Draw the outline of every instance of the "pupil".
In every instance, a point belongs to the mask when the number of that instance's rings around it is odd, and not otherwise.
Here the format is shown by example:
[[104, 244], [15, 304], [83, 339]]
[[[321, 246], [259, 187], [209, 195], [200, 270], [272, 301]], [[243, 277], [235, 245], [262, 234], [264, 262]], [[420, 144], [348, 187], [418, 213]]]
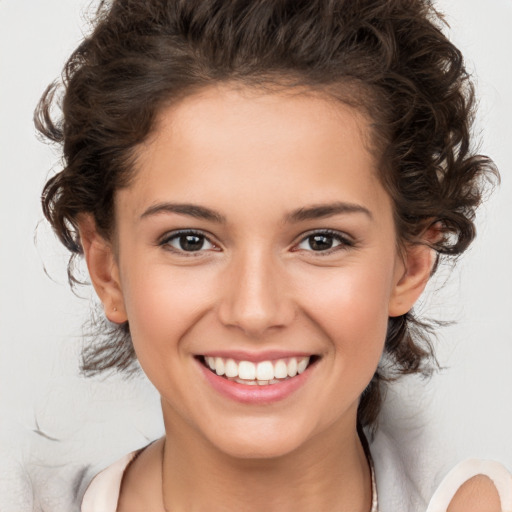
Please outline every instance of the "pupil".
[[182, 235], [179, 240], [181, 249], [185, 251], [196, 251], [201, 249], [204, 243], [204, 239], [202, 237], [195, 235], [191, 234], [189, 235]]
[[333, 244], [333, 240], [331, 236], [325, 235], [313, 235], [310, 239], [310, 246], [313, 250], [318, 251], [327, 250], [331, 248]]

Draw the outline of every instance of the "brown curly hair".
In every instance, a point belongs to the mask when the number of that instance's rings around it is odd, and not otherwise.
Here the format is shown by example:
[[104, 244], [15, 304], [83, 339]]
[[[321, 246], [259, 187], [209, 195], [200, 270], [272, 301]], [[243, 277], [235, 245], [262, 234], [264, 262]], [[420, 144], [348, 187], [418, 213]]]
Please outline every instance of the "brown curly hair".
[[[72, 253], [68, 270], [71, 284], [75, 284], [73, 258], [83, 253], [77, 227], [78, 214], [91, 212], [100, 233], [108, 239], [112, 233], [114, 193], [129, 184], [133, 170], [132, 159], [135, 148], [149, 136], [160, 109], [211, 84], [229, 81], [252, 87], [302, 87], [324, 92], [363, 111], [373, 123], [373, 145], [380, 159], [380, 179], [393, 200], [399, 244], [417, 243], [424, 230], [436, 222], [444, 236], [431, 244], [438, 255], [457, 256], [466, 249], [475, 236], [474, 215], [481, 200], [485, 181], [498, 174], [489, 158], [475, 154], [470, 133], [474, 110], [474, 91], [460, 52], [442, 32], [444, 20], [428, 0], [117, 0], [100, 3], [93, 30], [66, 62], [62, 83], [51, 84], [42, 97], [35, 114], [37, 129], [47, 138], [62, 145], [65, 167], [45, 184], [42, 200], [43, 211], [61, 241]], [[375, 426], [382, 399], [382, 382], [407, 373], [428, 373], [436, 363], [429, 335], [433, 325], [419, 320], [410, 312], [398, 318], [390, 318], [382, 363], [362, 396], [358, 412], [359, 425]], [[132, 370], [135, 358], [128, 325], [111, 325], [107, 335], [85, 346], [81, 368], [87, 374], [116, 369]], [[53, 120], [53, 105], [60, 105], [63, 115]]]

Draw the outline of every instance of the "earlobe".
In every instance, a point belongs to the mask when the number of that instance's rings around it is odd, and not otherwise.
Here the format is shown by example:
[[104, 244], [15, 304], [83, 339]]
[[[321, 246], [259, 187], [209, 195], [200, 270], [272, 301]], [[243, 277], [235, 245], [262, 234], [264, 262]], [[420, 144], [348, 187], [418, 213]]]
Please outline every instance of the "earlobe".
[[393, 317], [400, 316], [410, 311], [427, 285], [430, 276], [435, 263], [435, 251], [427, 245], [415, 245], [406, 249], [406, 253], [402, 264], [400, 265], [395, 278], [395, 282], [392, 294], [390, 298], [388, 316]]
[[105, 314], [110, 321], [120, 324], [127, 320], [119, 274], [119, 270], [111, 244], [100, 235], [97, 231], [95, 222], [91, 214], [83, 214], [79, 219], [78, 224], [81, 242], [90, 277], [95, 290], [103, 305]]

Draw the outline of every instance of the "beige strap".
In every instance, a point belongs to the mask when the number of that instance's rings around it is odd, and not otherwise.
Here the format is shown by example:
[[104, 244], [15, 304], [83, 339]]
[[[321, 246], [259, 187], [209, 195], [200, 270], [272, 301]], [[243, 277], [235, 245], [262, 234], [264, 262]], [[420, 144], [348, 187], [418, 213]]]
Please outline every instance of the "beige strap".
[[137, 452], [132, 452], [105, 469], [97, 475], [91, 482], [83, 498], [81, 508], [81, 512], [115, 512], [117, 508], [121, 483], [125, 469], [134, 458]]
[[378, 499], [376, 483], [374, 467], [373, 468], [373, 463], [370, 458], [371, 484], [372, 482], [372, 506], [370, 512], [378, 512]]

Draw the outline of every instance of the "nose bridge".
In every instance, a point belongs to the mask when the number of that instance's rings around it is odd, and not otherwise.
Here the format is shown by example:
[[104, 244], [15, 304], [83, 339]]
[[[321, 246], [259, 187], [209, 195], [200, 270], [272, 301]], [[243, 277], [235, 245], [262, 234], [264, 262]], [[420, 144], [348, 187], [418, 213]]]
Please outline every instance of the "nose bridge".
[[283, 327], [291, 321], [294, 315], [294, 308], [289, 293], [286, 276], [278, 258], [268, 249], [262, 248], [256, 249], [245, 250], [234, 257], [225, 276], [227, 281], [222, 303], [219, 309], [221, 321], [226, 325], [237, 326], [247, 334], [253, 336], [259, 336], [272, 327]]

